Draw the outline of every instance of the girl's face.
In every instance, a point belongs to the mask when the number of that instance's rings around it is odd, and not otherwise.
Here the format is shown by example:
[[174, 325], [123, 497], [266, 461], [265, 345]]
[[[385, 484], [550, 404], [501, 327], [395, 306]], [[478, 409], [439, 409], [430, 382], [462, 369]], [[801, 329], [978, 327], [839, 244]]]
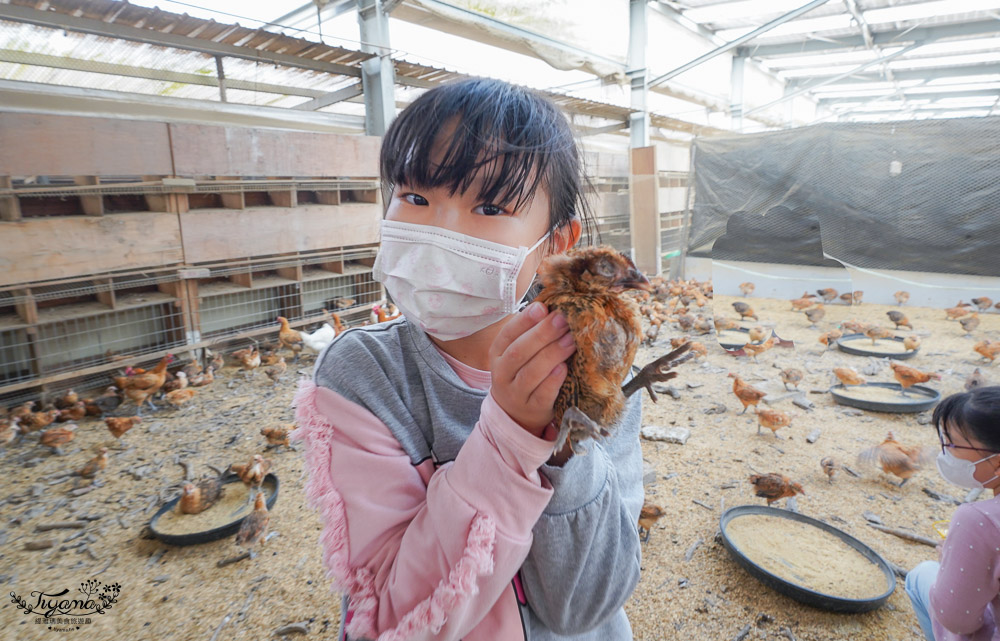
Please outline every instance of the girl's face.
[[976, 439], [967, 437], [961, 430], [953, 427], [949, 431], [948, 436], [942, 435], [942, 440], [944, 444], [951, 443], [957, 447], [948, 448], [954, 457], [977, 463], [974, 478], [981, 483], [985, 483], [985, 488], [994, 489], [1000, 486], [1000, 478], [992, 478], [1000, 473], [1000, 455], [985, 460], [981, 460], [995, 454]]
[[[448, 187], [430, 188], [413, 188], [401, 183], [394, 187], [386, 213], [386, 219], [401, 222], [439, 227], [480, 239], [513, 247], [532, 247], [549, 229], [549, 197], [543, 188], [539, 188], [529, 202], [518, 211], [492, 203], [477, 200], [478, 186], [474, 180], [468, 191], [450, 195]], [[536, 270], [548, 247], [548, 243], [543, 243], [528, 256], [518, 276], [517, 293], [522, 294], [526, 291]]]

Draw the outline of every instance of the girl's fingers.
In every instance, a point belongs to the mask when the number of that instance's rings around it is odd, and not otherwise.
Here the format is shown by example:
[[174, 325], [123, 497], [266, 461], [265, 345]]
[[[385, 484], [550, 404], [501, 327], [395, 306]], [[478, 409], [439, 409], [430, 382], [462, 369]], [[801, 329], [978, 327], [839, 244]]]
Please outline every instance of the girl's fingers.
[[514, 388], [522, 390], [526, 397], [531, 397], [535, 391], [550, 375], [555, 367], [563, 363], [575, 350], [572, 333], [567, 332], [562, 336], [546, 345], [516, 371], [512, 384]]
[[[491, 348], [497, 350], [492, 370], [494, 375], [504, 380], [512, 380], [524, 366], [547, 346], [568, 333], [568, 323], [560, 312], [551, 312], [542, 322], [537, 322], [515, 335], [513, 331], [502, 339], [498, 336]], [[514, 322], [522, 319], [516, 318], [501, 330], [501, 334], [507, 331]], [[499, 347], [505, 344], [505, 348], [500, 351]], [[510, 336], [515, 336], [509, 343]]]
[[536, 404], [541, 407], [551, 408], [554, 404], [560, 389], [568, 373], [568, 366], [563, 362], [558, 362], [535, 388], [528, 399], [529, 403]]
[[489, 356], [491, 361], [498, 359], [516, 339], [545, 318], [547, 311], [545, 304], [533, 302], [519, 313], [514, 315], [511, 320], [507, 322], [495, 338], [490, 348]]

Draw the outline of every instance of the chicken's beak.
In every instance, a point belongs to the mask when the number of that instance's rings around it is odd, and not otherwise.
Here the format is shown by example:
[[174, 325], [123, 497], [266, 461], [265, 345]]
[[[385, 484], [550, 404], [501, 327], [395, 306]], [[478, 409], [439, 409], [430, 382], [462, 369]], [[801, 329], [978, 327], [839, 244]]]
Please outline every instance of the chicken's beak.
[[615, 282], [616, 289], [619, 287], [623, 290], [630, 289], [634, 289], [646, 291], [651, 291], [652, 287], [647, 278], [635, 268], [631, 268], [626, 272], [625, 277]]

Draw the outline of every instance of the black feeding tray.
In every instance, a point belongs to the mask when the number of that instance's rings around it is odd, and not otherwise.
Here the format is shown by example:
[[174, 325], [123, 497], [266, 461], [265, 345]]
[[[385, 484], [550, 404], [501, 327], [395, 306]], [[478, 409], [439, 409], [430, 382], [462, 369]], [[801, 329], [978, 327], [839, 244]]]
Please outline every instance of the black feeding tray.
[[[854, 355], [878, 357], [885, 357], [900, 360], [910, 359], [918, 353], [919, 349], [903, 351], [904, 352], [892, 352], [878, 351], [876, 344], [873, 349], [863, 349], [859, 347], [843, 344], [847, 341], [859, 339], [872, 340], [868, 337], [860, 333], [843, 336], [837, 340], [837, 347], [843, 352]], [[902, 337], [894, 336], [882, 340], [890, 340], [898, 342], [902, 344], [904, 340]]]
[[[161, 516], [175, 507], [181, 497], [179, 496], [161, 507], [151, 519], [149, 526], [154, 535], [160, 540], [171, 545], [184, 546], [209, 542], [235, 535], [238, 531], [243, 520], [250, 512], [243, 515], [218, 527], [203, 531], [179, 534], [171, 534], [163, 532], [157, 529], [157, 524]], [[279, 483], [278, 478], [273, 474], [269, 473], [264, 478], [261, 489], [267, 497], [265, 502], [268, 510], [272, 509], [278, 497]], [[241, 482], [238, 476], [230, 473], [223, 481], [224, 485]], [[218, 503], [205, 511], [219, 507]]]
[[[822, 521], [797, 513], [782, 509], [755, 505], [745, 505], [730, 508], [723, 513], [720, 519], [720, 527], [724, 545], [734, 559], [754, 577], [770, 588], [807, 605], [836, 612], [847, 613], [867, 612], [883, 606], [896, 587], [896, 578], [888, 563], [876, 552], [860, 541], [840, 530]], [[831, 534], [848, 544], [880, 569], [886, 580], [886, 591], [877, 597], [865, 599], [853, 599], [820, 593], [786, 580], [766, 570], [747, 558], [729, 538], [727, 528], [730, 521], [741, 516], [759, 514], [789, 519], [811, 525]]]
[[893, 413], [912, 413], [924, 411], [933, 408], [941, 398], [940, 392], [931, 388], [919, 385], [914, 385], [907, 389], [908, 396], [899, 395], [898, 400], [888, 401], [878, 401], [854, 398], [843, 393], [845, 388], [881, 387], [901, 392], [902, 387], [899, 383], [870, 382], [863, 385], [846, 386], [841, 384], [832, 387], [830, 391], [837, 403], [865, 410]]
[[[738, 350], [751, 341], [749, 339], [749, 332], [748, 328], [742, 327], [730, 329], [723, 331], [730, 332], [739, 332], [748, 335], [746, 339], [739, 343], [728, 342], [719, 334], [718, 339], [720, 346], [727, 350]], [[760, 344], [759, 342], [752, 344]]]

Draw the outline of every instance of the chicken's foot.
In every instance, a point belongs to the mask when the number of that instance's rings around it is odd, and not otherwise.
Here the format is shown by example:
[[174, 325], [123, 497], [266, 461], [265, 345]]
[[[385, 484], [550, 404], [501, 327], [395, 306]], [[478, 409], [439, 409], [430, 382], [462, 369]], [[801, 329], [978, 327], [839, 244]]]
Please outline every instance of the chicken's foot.
[[657, 359], [643, 367], [632, 379], [622, 386], [622, 390], [626, 397], [630, 396], [643, 387], [647, 390], [652, 400], [657, 402], [657, 396], [652, 387], [653, 383], [671, 380], [677, 376], [677, 372], [668, 371], [674, 367], [683, 363], [692, 358], [696, 355], [688, 351], [691, 347], [690, 343], [685, 343], [666, 355]]
[[575, 455], [586, 455], [587, 450], [578, 446], [579, 442], [588, 437], [595, 438], [606, 437], [610, 435], [609, 431], [594, 421], [581, 410], [575, 406], [571, 406], [564, 412], [559, 430], [553, 446], [553, 454], [561, 451], [568, 439]]

